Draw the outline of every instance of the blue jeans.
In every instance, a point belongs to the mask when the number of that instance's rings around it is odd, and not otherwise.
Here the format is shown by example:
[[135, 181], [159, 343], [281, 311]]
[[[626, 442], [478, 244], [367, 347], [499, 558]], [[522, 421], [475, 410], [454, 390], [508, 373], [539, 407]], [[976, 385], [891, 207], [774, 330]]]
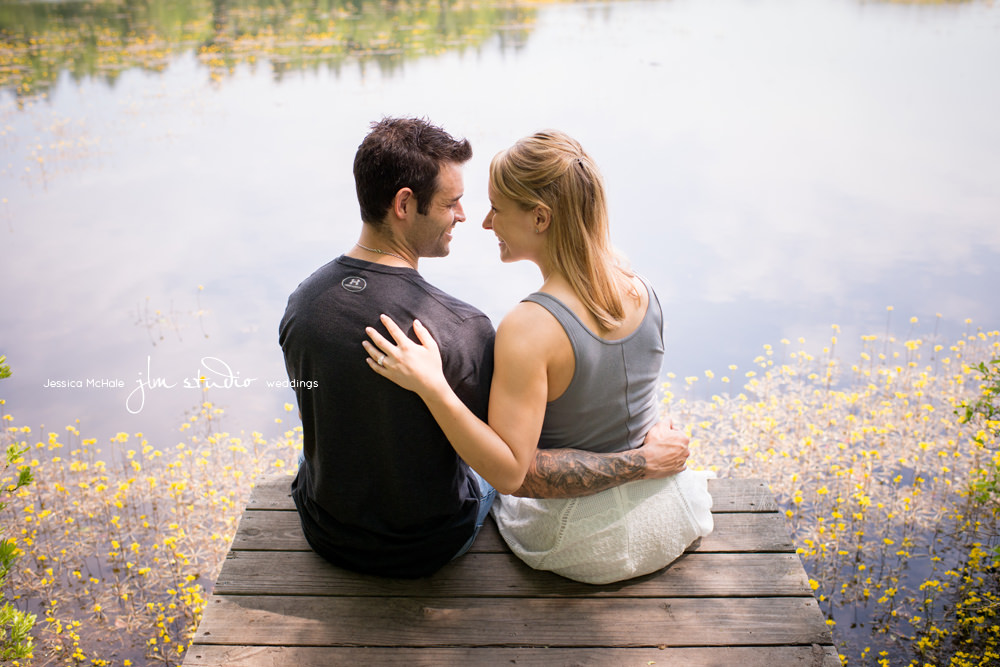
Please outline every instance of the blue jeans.
[[482, 527], [489, 512], [496, 495], [496, 490], [483, 478], [475, 471], [470, 469], [478, 485], [479, 491], [479, 507], [474, 532], [467, 542], [452, 559], [454, 559], [463, 555], [470, 549]]

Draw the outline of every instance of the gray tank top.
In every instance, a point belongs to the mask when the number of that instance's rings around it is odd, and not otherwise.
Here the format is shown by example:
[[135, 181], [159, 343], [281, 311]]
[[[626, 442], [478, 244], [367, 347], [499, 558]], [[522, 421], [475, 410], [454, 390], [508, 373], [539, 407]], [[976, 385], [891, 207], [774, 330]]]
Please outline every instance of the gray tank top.
[[569, 447], [597, 452], [612, 452], [635, 448], [642, 444], [646, 433], [659, 418], [658, 392], [660, 372], [664, 350], [662, 333], [663, 317], [659, 302], [649, 283], [643, 280], [649, 295], [647, 310], [638, 328], [624, 339], [605, 340], [596, 335], [560, 300], [546, 293], [535, 292], [524, 299], [544, 307], [559, 321], [571, 343], [575, 360], [575, 371], [569, 386], [561, 396], [547, 405], [539, 445], [540, 449]]

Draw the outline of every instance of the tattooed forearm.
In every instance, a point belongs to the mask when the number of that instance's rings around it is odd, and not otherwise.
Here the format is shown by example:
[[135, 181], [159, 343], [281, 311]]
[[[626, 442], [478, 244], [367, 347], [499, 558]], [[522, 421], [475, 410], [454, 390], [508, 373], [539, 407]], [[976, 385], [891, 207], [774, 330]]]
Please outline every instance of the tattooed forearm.
[[639, 449], [612, 454], [601, 454], [575, 449], [539, 449], [522, 485], [513, 495], [525, 497], [546, 498], [567, 498], [591, 495], [626, 482], [643, 478], [646, 471], [646, 459]]

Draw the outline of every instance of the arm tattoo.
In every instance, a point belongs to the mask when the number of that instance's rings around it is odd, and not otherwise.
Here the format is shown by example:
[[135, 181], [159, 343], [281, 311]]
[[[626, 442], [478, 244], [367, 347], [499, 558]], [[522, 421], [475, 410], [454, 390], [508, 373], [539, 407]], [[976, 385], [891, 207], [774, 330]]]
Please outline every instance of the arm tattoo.
[[522, 485], [513, 495], [525, 497], [548, 498], [569, 498], [591, 495], [633, 480], [642, 479], [645, 473], [646, 459], [638, 449], [612, 454], [601, 454], [577, 449], [538, 449]]

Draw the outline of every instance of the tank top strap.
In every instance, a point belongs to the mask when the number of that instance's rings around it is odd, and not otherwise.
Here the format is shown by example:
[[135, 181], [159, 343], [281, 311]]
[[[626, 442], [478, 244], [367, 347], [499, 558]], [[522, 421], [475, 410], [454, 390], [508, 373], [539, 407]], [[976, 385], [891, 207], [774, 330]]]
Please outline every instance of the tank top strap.
[[[586, 333], [588, 338], [596, 341], [605, 342], [590, 330], [576, 314], [566, 304], [556, 297], [544, 292], [535, 292], [523, 298], [521, 302], [532, 302], [541, 306], [553, 315], [565, 330], [576, 348], [577, 334]], [[636, 275], [646, 288], [648, 296], [647, 310], [639, 327], [658, 326], [661, 345], [662, 343], [662, 328], [663, 316], [662, 307], [657, 295], [648, 281], [640, 275]]]
[[[663, 345], [663, 311], [662, 306], [656, 293], [652, 286], [643, 276], [636, 274], [639, 279], [647, 289], [648, 299], [647, 312], [644, 318], [652, 323], [649, 325], [658, 327], [660, 340]], [[651, 313], [655, 313], [655, 317], [650, 317]]]
[[551, 313], [562, 326], [565, 331], [573, 338], [571, 331], [579, 327], [589, 332], [577, 315], [563, 302], [558, 298], [546, 293], [540, 292], [535, 292], [523, 298], [522, 301], [535, 303], [541, 306]]

